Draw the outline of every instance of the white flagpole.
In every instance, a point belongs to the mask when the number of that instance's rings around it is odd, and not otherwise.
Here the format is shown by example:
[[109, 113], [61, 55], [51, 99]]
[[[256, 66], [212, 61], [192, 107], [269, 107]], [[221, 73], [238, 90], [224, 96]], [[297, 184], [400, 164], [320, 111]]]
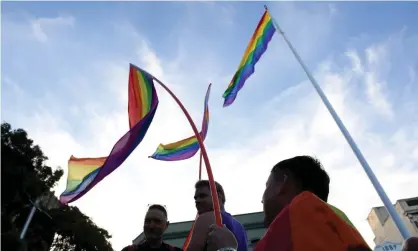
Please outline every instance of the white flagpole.
[[33, 205], [31, 210], [29, 216], [28, 216], [23, 228], [20, 235], [20, 240], [23, 240], [25, 236], [28, 229], [29, 225], [32, 220], [36, 210], [37, 209], [35, 205]]
[[[283, 38], [298, 61], [320, 97], [324, 104], [328, 110], [356, 156], [377, 192], [381, 199], [400, 232], [402, 236], [405, 240], [411, 237], [411, 235], [405, 226], [396, 210], [386, 194], [374, 173], [356, 144], [341, 120], [335, 111], [331, 104], [318, 84], [292, 45], [289, 41], [286, 36], [269, 12], [271, 17], [277, 33], [283, 36]], [[267, 12], [268, 10], [267, 5], [264, 6]]]

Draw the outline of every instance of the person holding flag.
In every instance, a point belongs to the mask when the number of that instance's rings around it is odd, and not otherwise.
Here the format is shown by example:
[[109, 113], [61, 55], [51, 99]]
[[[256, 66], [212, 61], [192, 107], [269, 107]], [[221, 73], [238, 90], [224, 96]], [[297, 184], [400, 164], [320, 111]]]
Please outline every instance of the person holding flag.
[[[190, 241], [185, 251], [207, 251], [206, 242], [206, 237], [208, 233], [210, 225], [215, 223], [215, 217], [209, 184], [209, 180], [199, 180], [195, 185], [195, 193], [194, 198], [199, 217], [195, 221], [192, 231]], [[247, 240], [247, 235], [243, 225], [232, 216], [232, 215], [225, 211], [225, 203], [226, 199], [224, 189], [219, 183], [215, 181], [216, 188], [220, 204], [220, 208], [223, 224], [233, 233], [234, 237], [238, 242], [237, 247], [237, 251], [248, 251]]]

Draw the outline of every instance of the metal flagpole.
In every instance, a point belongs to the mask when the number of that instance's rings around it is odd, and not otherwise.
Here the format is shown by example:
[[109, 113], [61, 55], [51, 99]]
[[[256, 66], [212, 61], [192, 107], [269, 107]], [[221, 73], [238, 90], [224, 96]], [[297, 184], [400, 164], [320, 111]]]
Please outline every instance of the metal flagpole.
[[39, 203], [39, 199], [37, 199], [33, 205], [31, 210], [25, 223], [20, 235], [20, 240], [23, 240], [24, 238], [30, 223], [32, 220], [36, 210], [37, 210], [37, 204]]
[[44, 214], [51, 219], [53, 218], [46, 212], [41, 208], [42, 206], [45, 202], [45, 198], [47, 199], [46, 204], [48, 204], [50, 200], [50, 199], [53, 195], [54, 194], [50, 193], [49, 194], [41, 196], [38, 197], [35, 202], [33, 202], [29, 199], [32, 204], [32, 206], [31, 210], [23, 227], [20, 235], [20, 239], [21, 241], [23, 240], [25, 236], [29, 226], [33, 218], [36, 211], [37, 210]]
[[[388, 197], [383, 188], [364, 157], [351, 136], [341, 120], [333, 108], [331, 104], [318, 84], [303, 62], [299, 55], [295, 49], [289, 41], [284, 33], [276, 22], [274, 18], [270, 15], [277, 32], [282, 35], [285, 41], [296, 58], [302, 67], [304, 71], [326, 107], [328, 110], [353, 151], [363, 168], [384, 204], [390, 215], [394, 221], [402, 236], [405, 240], [411, 237], [411, 235], [405, 226]], [[266, 4], [265, 7], [266, 11], [268, 11]]]

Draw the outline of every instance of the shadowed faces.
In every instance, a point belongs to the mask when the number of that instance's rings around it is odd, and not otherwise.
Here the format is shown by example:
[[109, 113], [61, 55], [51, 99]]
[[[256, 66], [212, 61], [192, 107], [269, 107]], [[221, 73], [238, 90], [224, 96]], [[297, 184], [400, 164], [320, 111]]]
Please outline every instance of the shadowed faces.
[[196, 208], [199, 214], [200, 214], [214, 210], [213, 209], [213, 207], [211, 195], [209, 187], [203, 186], [196, 188], [194, 197], [195, 201]]
[[[197, 211], [200, 214], [207, 212], [214, 211], [213, 207], [211, 194], [210, 190], [209, 181], [205, 180], [201, 180], [196, 183], [195, 188], [195, 193], [194, 197]], [[217, 192], [221, 210], [223, 210], [225, 202], [225, 195], [224, 191], [222, 187], [219, 183], [215, 182]]]
[[161, 241], [162, 239], [163, 234], [167, 228], [169, 224], [167, 220], [167, 216], [165, 212], [158, 208], [152, 208], [150, 207], [145, 217], [144, 223], [144, 227], [143, 228], [146, 240], [150, 242]]
[[266, 188], [263, 194], [262, 201], [263, 205], [264, 217], [264, 223], [267, 228], [275, 218], [281, 211], [286, 205], [287, 198], [285, 193], [287, 190], [285, 187], [288, 180], [287, 176], [283, 174], [282, 178], [279, 180], [275, 178], [273, 174], [270, 174], [266, 183]]
[[307, 191], [311, 192], [321, 199], [326, 202], [328, 198], [330, 178], [318, 160], [309, 156], [298, 156], [293, 158], [284, 160], [276, 164], [273, 168], [266, 183], [266, 188], [264, 192], [262, 202], [265, 215], [265, 225], [268, 227], [271, 223], [282, 210], [286, 206], [291, 203], [292, 199], [302, 192]]

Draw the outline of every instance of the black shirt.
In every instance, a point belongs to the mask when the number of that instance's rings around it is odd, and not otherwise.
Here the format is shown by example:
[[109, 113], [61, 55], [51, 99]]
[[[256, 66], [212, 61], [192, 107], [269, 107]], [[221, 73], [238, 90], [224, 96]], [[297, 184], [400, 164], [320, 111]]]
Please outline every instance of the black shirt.
[[153, 248], [149, 246], [146, 242], [143, 242], [137, 245], [128, 246], [122, 249], [122, 251], [183, 251], [181, 248], [175, 247], [167, 243], [163, 242], [161, 246], [157, 248]]

